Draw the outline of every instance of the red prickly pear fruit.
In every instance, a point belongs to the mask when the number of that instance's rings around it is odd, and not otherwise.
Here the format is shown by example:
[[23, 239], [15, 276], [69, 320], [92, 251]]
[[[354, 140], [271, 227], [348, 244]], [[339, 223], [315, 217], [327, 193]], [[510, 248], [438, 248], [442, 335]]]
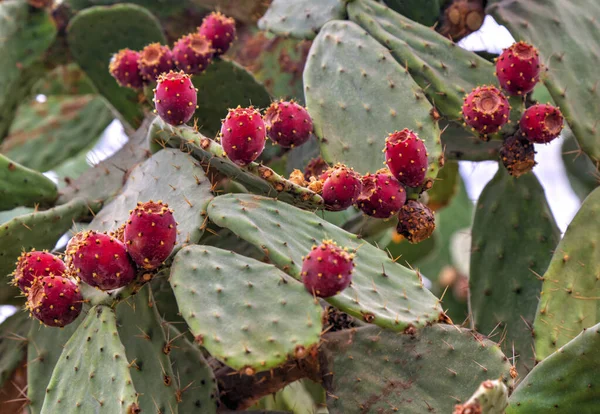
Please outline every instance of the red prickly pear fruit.
[[188, 74], [197, 74], [203, 72], [211, 62], [214, 52], [210, 42], [206, 37], [198, 33], [191, 33], [180, 38], [175, 44], [172, 51], [176, 67]]
[[212, 46], [215, 50], [215, 55], [219, 56], [227, 52], [235, 38], [236, 32], [235, 20], [218, 12], [213, 12], [204, 18], [202, 24], [198, 29], [199, 33], [207, 38], [212, 44]]
[[293, 101], [282, 101], [273, 102], [267, 110], [264, 117], [268, 137], [281, 146], [285, 148], [292, 148], [303, 144], [308, 141], [313, 131], [313, 123], [311, 118], [306, 109], [302, 106]]
[[472, 127], [474, 131], [478, 132], [484, 141], [488, 141], [488, 134], [492, 134], [497, 132], [509, 121], [510, 105], [505, 96], [495, 86], [480, 86], [473, 89], [471, 93], [466, 96], [462, 107], [462, 113], [466, 124]]
[[169, 257], [176, 243], [177, 233], [177, 224], [173, 215], [173, 211], [160, 201], [154, 203], [152, 200], [144, 203], [139, 202], [135, 209], [132, 211], [124, 229], [124, 239], [128, 253], [135, 263], [140, 267], [148, 270], [157, 268]]
[[144, 49], [140, 52], [139, 67], [140, 71], [145, 82], [149, 83], [158, 79], [161, 74], [171, 71], [174, 67], [172, 53], [168, 46], [161, 45], [158, 43], [152, 43], [143, 48]]
[[180, 125], [188, 122], [192, 117], [197, 107], [197, 92], [189, 76], [182, 71], [178, 72], [170, 71], [169, 73], [161, 75], [158, 79], [158, 83], [154, 93], [154, 100], [156, 110], [162, 119], [169, 124], [174, 125]]
[[366, 174], [362, 179], [363, 189], [357, 201], [358, 207], [367, 215], [377, 218], [387, 219], [398, 213], [401, 208], [405, 203], [406, 199], [406, 193], [403, 185], [394, 178], [387, 170], [379, 171], [375, 174]]
[[352, 169], [342, 164], [337, 164], [321, 175], [321, 181], [323, 181], [322, 196], [327, 209], [333, 211], [338, 211], [345, 210], [356, 202], [362, 190], [362, 177]]
[[63, 327], [74, 321], [81, 314], [83, 299], [77, 284], [72, 281], [68, 278], [59, 276], [46, 276], [41, 278], [36, 279], [29, 291], [28, 296], [27, 307], [35, 318], [39, 320], [47, 326], [58, 327]]
[[425, 181], [426, 173], [428, 165], [428, 153], [424, 143], [417, 135], [416, 133], [408, 129], [404, 129], [390, 134], [386, 139], [385, 152], [386, 165], [397, 180], [401, 183], [409, 187], [420, 187]]
[[143, 78], [139, 68], [140, 53], [129, 49], [123, 49], [113, 55], [109, 65], [109, 72], [115, 79], [120, 86], [135, 89], [141, 89], [143, 86]]
[[518, 177], [531, 171], [536, 164], [534, 145], [525, 138], [515, 135], [505, 139], [500, 150], [500, 159], [511, 176]]
[[502, 53], [496, 60], [496, 75], [501, 86], [505, 91], [511, 95], [519, 95], [526, 94], [532, 91], [539, 80], [540, 67], [539, 54], [536, 48], [531, 45], [521, 41], [513, 44]]
[[237, 165], [245, 166], [258, 158], [264, 149], [266, 138], [266, 130], [265, 125], [260, 113], [252, 106], [243, 109], [239, 106], [235, 109], [230, 109], [226, 118], [222, 124], [220, 135], [222, 145], [227, 157]]
[[311, 177], [319, 178], [329, 167], [327, 163], [323, 158], [319, 156], [319, 157], [311, 159], [306, 167], [305, 166], [304, 174], [306, 181], [310, 181]]
[[27, 252], [23, 252], [18, 259], [16, 268], [14, 272], [14, 283], [23, 293], [27, 293], [34, 281], [40, 277], [48, 276], [52, 275], [57, 276], [62, 276], [67, 270], [65, 263], [58, 257], [46, 251], [33, 251]]
[[563, 128], [564, 118], [559, 108], [545, 104], [538, 104], [530, 107], [524, 112], [520, 121], [520, 129], [523, 135], [530, 141], [536, 143], [547, 143], [559, 136]]
[[425, 205], [420, 202], [414, 200], [410, 200], [400, 209], [399, 216], [399, 221], [397, 227], [397, 232], [406, 238], [410, 243], [415, 244], [427, 239], [432, 235], [435, 228], [435, 217], [433, 212]]
[[136, 275], [135, 267], [126, 250], [126, 245], [115, 238], [106, 234], [93, 231], [87, 231], [77, 237], [77, 241], [67, 248], [67, 252], [70, 256], [69, 261], [73, 274], [89, 285], [104, 290], [113, 290], [127, 285], [135, 279]]
[[333, 296], [339, 293], [349, 286], [351, 282], [351, 275], [355, 265], [353, 261], [354, 255], [339, 247], [332, 240], [324, 240], [320, 246], [313, 246], [311, 251], [304, 257], [301, 272], [303, 284], [308, 291], [316, 296], [325, 298]]

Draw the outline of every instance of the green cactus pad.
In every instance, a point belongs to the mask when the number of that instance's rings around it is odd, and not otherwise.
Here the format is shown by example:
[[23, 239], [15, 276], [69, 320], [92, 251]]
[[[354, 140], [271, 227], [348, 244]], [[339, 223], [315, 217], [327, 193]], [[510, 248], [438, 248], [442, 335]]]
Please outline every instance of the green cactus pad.
[[201, 351], [198, 347], [187, 340], [180, 332], [171, 325], [165, 328], [168, 342], [169, 357], [173, 365], [173, 370], [178, 388], [180, 401], [178, 407], [180, 413], [216, 414], [217, 410], [218, 394], [217, 384], [212, 370], [205, 359]]
[[18, 312], [9, 317], [0, 324], [0, 390], [3, 386], [5, 381], [11, 376], [13, 372], [26, 356], [27, 352], [27, 335], [31, 322], [26, 312], [16, 311]]
[[600, 397], [600, 388], [598, 384], [597, 368], [600, 364], [600, 323], [592, 327], [586, 329], [565, 345], [560, 348], [537, 365], [519, 385], [510, 397], [506, 414], [551, 413], [561, 414], [582, 413], [596, 413], [598, 409], [598, 401]]
[[32, 88], [32, 94], [36, 95], [40, 94], [48, 96], [55, 95], [61, 96], [66, 95], [72, 96], [76, 95], [95, 94], [96, 92], [91, 82], [84, 72], [80, 69], [78, 65], [74, 63], [59, 66], [49, 72], [42, 78], [37, 81]]
[[540, 59], [547, 70], [541, 77], [555, 103], [559, 106], [581, 147], [594, 161], [600, 161], [600, 129], [597, 125], [597, 119], [600, 112], [600, 91], [597, 85], [597, 69], [600, 64], [600, 38], [596, 35], [600, 29], [600, 3], [594, 0], [582, 0], [574, 3], [560, 0], [531, 0], [529, 1], [503, 1], [490, 5], [487, 10], [500, 24], [504, 24], [517, 39], [529, 42], [539, 49]]
[[356, 266], [352, 275], [352, 285], [338, 295], [326, 299], [333, 305], [351, 315], [386, 328], [401, 331], [411, 326], [420, 327], [444, 317], [437, 299], [423, 286], [417, 273], [395, 263], [381, 250], [361, 240], [355, 235], [347, 232], [321, 219], [316, 215], [272, 199], [249, 195], [231, 194], [215, 198], [209, 205], [208, 212], [210, 219], [220, 226], [228, 228], [242, 238], [262, 249], [271, 262], [299, 280], [302, 263], [302, 257], [308, 253], [313, 245], [320, 244], [323, 239], [332, 239], [340, 246], [358, 250], [355, 260]]
[[38, 204], [45, 205], [52, 205], [56, 200], [58, 196], [58, 191], [54, 182], [39, 172], [30, 169], [0, 154], [0, 211], [5, 210], [9, 210], [21, 206], [33, 207]]
[[585, 200], [579, 211], [569, 225], [562, 239], [556, 248], [549, 266], [543, 277], [543, 282], [540, 301], [534, 323], [536, 358], [540, 362], [575, 337], [579, 332], [600, 322], [600, 285], [598, 281], [600, 264], [600, 250], [597, 246], [597, 236], [600, 232], [600, 190], [596, 188]]
[[89, 95], [72, 97], [64, 96], [49, 96], [45, 102], [38, 102], [34, 101], [27, 105], [21, 106], [11, 127], [9, 134], [0, 146], [0, 151], [13, 160], [27, 167], [40, 171], [48, 171], [92, 145], [113, 119], [112, 113], [101, 98]]
[[140, 409], [144, 412], [177, 413], [177, 407], [176, 394], [177, 388], [169, 356], [164, 352], [167, 342], [154, 299], [151, 294], [150, 285], [146, 284], [136, 295], [119, 304], [116, 310], [118, 333], [125, 348], [127, 359], [130, 364], [130, 370], [134, 386], [139, 395], [138, 402]]
[[163, 44], [166, 42], [159, 23], [153, 15], [145, 8], [129, 4], [121, 4], [112, 6], [99, 6], [86, 9], [76, 14], [68, 26], [68, 41], [71, 52], [75, 60], [86, 73], [98, 90], [100, 94], [104, 96], [120, 116], [121, 120], [135, 130], [139, 127], [144, 117], [144, 107], [141, 103], [139, 92], [119, 86], [108, 70], [109, 62], [113, 54], [124, 48], [129, 48], [133, 50], [140, 50], [149, 43], [158, 42]]
[[490, 414], [505, 414], [505, 411], [508, 405], [508, 389], [504, 383], [500, 380], [488, 381], [483, 382], [472, 396], [464, 405], [468, 407], [471, 403], [473, 407], [479, 407], [481, 413]]
[[117, 330], [115, 313], [112, 309], [104, 306], [96, 306], [91, 308], [86, 317], [66, 344], [54, 370], [47, 388], [41, 414], [101, 413], [128, 414], [136, 412], [133, 408], [137, 407], [137, 396], [132, 381], [124, 347], [120, 340]]
[[65, 345], [74, 333], [85, 317], [80, 315], [74, 322], [60, 329], [55, 328], [36, 323], [31, 324], [28, 337], [27, 359], [27, 397], [29, 401], [29, 409], [32, 414], [39, 414], [42, 408], [46, 393], [46, 390], [56, 364], [59, 359]]
[[258, 27], [262, 30], [269, 31], [283, 37], [292, 37], [300, 39], [312, 39], [327, 22], [333, 20], [344, 20], [346, 16], [346, 4], [345, 0], [274, 0], [265, 14], [258, 22]]
[[478, 201], [473, 225], [469, 284], [471, 306], [476, 330], [498, 341], [502, 338], [502, 350], [511, 357], [513, 351], [517, 357], [515, 364], [522, 377], [535, 366], [532, 325], [535, 316], [542, 285], [541, 276], [546, 271], [554, 250], [560, 238], [560, 233], [546, 200], [544, 190], [534, 174], [527, 174], [517, 178], [511, 177], [501, 165], [496, 175], [485, 187]]
[[582, 201], [596, 188], [600, 185], [600, 174], [597, 168], [591, 160], [580, 148], [572, 133], [568, 130], [563, 133], [564, 139], [561, 152], [563, 162], [572, 188]]
[[377, 327], [366, 327], [331, 334], [322, 346], [328, 362], [327, 371], [333, 374], [325, 380], [328, 391], [328, 409], [331, 414], [359, 412], [367, 413], [386, 412], [395, 412], [421, 414], [430, 412], [441, 413], [450, 413], [456, 404], [467, 400], [482, 381], [490, 379], [508, 379], [510, 365], [496, 344], [484, 339], [469, 331], [456, 326], [438, 324], [417, 330], [414, 334], [403, 334], [382, 330]]
[[441, 6], [446, 0], [385, 0], [384, 3], [390, 8], [407, 18], [427, 26], [433, 26], [438, 20], [440, 16]]
[[198, 241], [203, 231], [203, 213], [208, 203], [212, 198], [211, 185], [203, 170], [192, 157], [176, 149], [165, 149], [155, 154], [149, 159], [132, 170], [128, 177], [121, 193], [98, 213], [92, 222], [90, 227], [95, 230], [102, 231], [113, 231], [126, 221], [138, 202], [155, 201], [161, 200], [174, 210], [174, 216], [178, 224], [177, 248], [184, 244]]
[[485, 142], [473, 135], [464, 128], [453, 122], [440, 122], [442, 133], [441, 138], [446, 160], [469, 161], [474, 161], [497, 160], [499, 156], [499, 152], [502, 146], [502, 140], [492, 140]]
[[[128, 0], [127, 3], [136, 4], [146, 8], [158, 16], [168, 16], [181, 9], [185, 6], [182, 3], [162, 0]], [[120, 0], [66, 0], [66, 2], [72, 10], [78, 11], [95, 6], [103, 5], [104, 6], [108, 6], [120, 3], [124, 3]]]
[[351, 22], [333, 21], [325, 25], [312, 45], [304, 72], [305, 97], [308, 110], [313, 119], [316, 134], [321, 140], [321, 149], [324, 159], [332, 163], [340, 161], [361, 173], [374, 172], [383, 167], [385, 140], [389, 133], [406, 128], [414, 130], [425, 143], [428, 150], [430, 164], [429, 177], [434, 178], [437, 172], [438, 159], [441, 154], [440, 131], [431, 114], [432, 107], [425, 97], [422, 90], [412, 79], [403, 66], [396, 62], [388, 50], [378, 43], [357, 25]]
[[56, 36], [56, 29], [46, 9], [36, 9], [29, 6], [26, 1], [14, 0], [7, 0], [0, 3], [0, 57], [0, 71], [1, 75], [0, 80], [0, 141], [4, 138], [10, 126], [17, 107], [28, 94], [35, 80], [35, 75], [31, 72], [38, 72], [37, 65], [41, 56], [53, 42]]
[[320, 341], [322, 308], [306, 289], [273, 266], [227, 251], [208, 246], [190, 246], [181, 250], [176, 256], [171, 269], [170, 281], [181, 312], [197, 342], [204, 346], [211, 355], [234, 369], [240, 370], [249, 368], [255, 371], [262, 371], [281, 365], [289, 359], [301, 357]]

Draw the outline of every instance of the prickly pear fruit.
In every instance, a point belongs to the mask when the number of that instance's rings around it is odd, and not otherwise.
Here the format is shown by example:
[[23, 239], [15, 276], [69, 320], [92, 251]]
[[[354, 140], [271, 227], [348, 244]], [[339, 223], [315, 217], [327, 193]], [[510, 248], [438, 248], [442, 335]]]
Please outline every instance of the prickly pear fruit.
[[161, 74], [168, 72], [174, 68], [172, 53], [168, 46], [161, 45], [158, 43], [153, 43], [144, 47], [140, 53], [139, 66], [140, 71], [145, 82], [151, 82], [157, 80]]
[[16, 268], [14, 272], [14, 284], [18, 286], [23, 293], [27, 292], [37, 278], [51, 275], [58, 276], [62, 276], [67, 270], [65, 263], [58, 257], [46, 251], [37, 251], [33, 250], [29, 252], [23, 252], [18, 259]]
[[113, 55], [109, 65], [109, 72], [115, 79], [120, 86], [135, 89], [141, 89], [143, 86], [143, 78], [139, 68], [140, 53], [129, 49], [123, 49]]
[[266, 130], [265, 125], [260, 113], [252, 106], [243, 109], [239, 106], [235, 109], [230, 109], [226, 118], [222, 124], [220, 135], [221, 142], [224, 150], [229, 159], [235, 163], [242, 166], [246, 165], [258, 158], [264, 149], [266, 138]]
[[323, 181], [322, 195], [325, 205], [329, 210], [336, 211], [345, 210], [356, 202], [362, 190], [362, 177], [352, 169], [342, 164], [337, 164], [321, 175], [321, 181]]
[[311, 159], [305, 168], [304, 173], [305, 179], [310, 182], [311, 177], [319, 178], [329, 167], [327, 163], [323, 158], [319, 156], [319, 157]]
[[505, 140], [500, 150], [500, 157], [503, 164], [511, 176], [518, 177], [531, 171], [536, 164], [535, 159], [535, 154], [534, 145], [526, 139], [520, 136], [515, 135], [510, 137]]
[[267, 110], [264, 117], [268, 137], [281, 146], [287, 148], [292, 148], [303, 144], [308, 141], [313, 130], [313, 121], [305, 108], [293, 101], [282, 101], [273, 102]]
[[412, 131], [408, 129], [404, 129], [401, 131], [396, 131], [387, 137], [384, 151], [385, 155], [385, 162], [390, 171], [399, 182], [410, 187], [419, 187], [424, 183], [428, 164], [428, 154], [424, 142]]
[[430, 237], [435, 229], [435, 220], [434, 213], [425, 205], [420, 202], [414, 200], [410, 200], [400, 209], [399, 216], [399, 222], [397, 226], [397, 232], [406, 238], [410, 243], [415, 244], [425, 240]]
[[219, 56], [227, 52], [235, 37], [236, 31], [235, 20], [218, 12], [214, 12], [205, 17], [201, 25], [198, 29], [199, 33], [207, 38], [212, 43], [212, 47], [215, 49], [215, 55]]
[[462, 113], [466, 124], [472, 127], [474, 131], [478, 132], [484, 141], [488, 141], [488, 134], [493, 134], [500, 130], [502, 126], [508, 122], [510, 111], [510, 104], [504, 95], [495, 86], [480, 86], [475, 88], [464, 98], [464, 102], [462, 108]]
[[171, 71], [168, 73], [160, 75], [157, 86], [154, 92], [154, 99], [156, 111], [164, 121], [172, 125], [180, 125], [188, 122], [192, 117], [197, 107], [197, 93], [191, 80], [190, 76], [186, 74], [182, 71], [178, 72]]
[[124, 238], [127, 250], [130, 256], [137, 265], [145, 269], [153, 269], [161, 265], [168, 257], [172, 251], [176, 241], [177, 233], [176, 222], [171, 209], [160, 201], [156, 202], [150, 201], [143, 203], [139, 201], [136, 207], [132, 212], [125, 226], [124, 233]]
[[127, 285], [135, 279], [136, 275], [135, 267], [126, 250], [126, 245], [113, 237], [106, 234], [93, 231], [88, 231], [77, 236], [77, 241], [66, 251], [70, 257], [69, 261], [72, 273], [86, 283], [102, 290], [113, 290]]
[[496, 60], [496, 75], [502, 88], [511, 95], [519, 95], [526, 94], [532, 91], [539, 80], [540, 67], [539, 54], [535, 47], [521, 41], [513, 44], [502, 53]]
[[406, 193], [403, 185], [399, 182], [390, 174], [388, 170], [379, 171], [375, 174], [366, 174], [362, 179], [362, 191], [357, 201], [358, 207], [366, 214], [373, 217], [386, 219], [396, 214], [404, 204], [406, 200]]
[[523, 135], [530, 141], [536, 143], [547, 143], [559, 136], [563, 128], [564, 119], [560, 110], [552, 105], [542, 104], [530, 106], [523, 114], [520, 121], [520, 129]]
[[320, 246], [313, 246], [312, 250], [303, 258], [303, 262], [301, 274], [304, 285], [309, 292], [319, 297], [327, 298], [336, 295], [345, 289], [351, 283], [351, 275], [355, 265], [353, 261], [354, 256], [336, 245], [336, 243], [330, 240], [324, 240]]
[[27, 307], [35, 318], [36, 318], [46, 325], [56, 327], [62, 327], [68, 325], [76, 319], [82, 310], [83, 299], [81, 295], [77, 284], [72, 281], [68, 278], [59, 276], [46, 276], [35, 280], [28, 294]]
[[211, 61], [214, 54], [214, 50], [211, 45], [210, 41], [204, 36], [198, 33], [193, 33], [183, 36], [176, 42], [172, 50], [174, 60], [176, 67], [188, 74], [197, 74], [202, 72], [207, 68]]

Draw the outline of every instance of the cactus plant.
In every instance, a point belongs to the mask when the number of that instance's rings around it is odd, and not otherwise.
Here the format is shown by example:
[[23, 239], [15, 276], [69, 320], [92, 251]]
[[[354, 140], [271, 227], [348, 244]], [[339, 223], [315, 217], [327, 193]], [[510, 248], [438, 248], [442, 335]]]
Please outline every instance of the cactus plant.
[[[251, 1], [67, 0], [60, 2], [0, 0], [0, 211], [0, 302], [21, 308], [0, 325], [0, 390], [21, 393], [11, 401], [31, 413], [210, 413], [265, 409], [309, 413], [449, 412], [465, 413], [586, 412], [595, 411], [598, 325], [597, 184], [599, 155], [595, 115], [600, 7], [587, 0], [577, 7], [566, 0], [422, 0], [295, 0]], [[537, 145], [556, 145], [559, 135], [566, 136], [564, 162], [576, 191], [585, 201], [561, 240], [543, 189], [531, 170], [545, 153]], [[455, 42], [483, 24], [484, 6], [520, 40], [504, 50], [494, 65], [491, 54], [470, 52]], [[467, 193], [457, 161], [499, 161], [499, 170], [474, 205]], [[87, 152], [105, 141], [120, 122], [128, 141], [101, 161]]]

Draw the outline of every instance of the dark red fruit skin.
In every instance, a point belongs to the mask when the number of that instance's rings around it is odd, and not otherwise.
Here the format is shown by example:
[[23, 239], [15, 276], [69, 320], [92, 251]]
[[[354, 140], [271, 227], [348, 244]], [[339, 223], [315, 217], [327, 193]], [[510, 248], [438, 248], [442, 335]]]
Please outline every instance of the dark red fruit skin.
[[33, 250], [29, 252], [23, 252], [17, 260], [17, 266], [14, 272], [14, 283], [23, 293], [27, 292], [35, 280], [40, 277], [53, 275], [60, 276], [66, 272], [67, 268], [64, 262], [58, 257], [46, 251], [37, 251]]
[[169, 73], [163, 74], [159, 77], [156, 89], [154, 91], [154, 99], [156, 111], [164, 121], [172, 125], [180, 125], [188, 122], [192, 117], [197, 107], [197, 92], [191, 80], [190, 76], [181, 71], [177, 72], [170, 71]]
[[125, 244], [113, 237], [106, 234], [93, 231], [88, 231], [78, 236], [78, 241], [67, 249], [72, 274], [91, 286], [104, 290], [113, 290], [128, 285], [136, 278], [136, 269], [127, 252]]
[[536, 143], [548, 143], [560, 135], [564, 125], [564, 119], [560, 109], [551, 105], [543, 104], [538, 104], [530, 107], [524, 112], [520, 121], [520, 129], [523, 135], [530, 141]]
[[201, 25], [198, 29], [199, 33], [207, 38], [211, 42], [213, 47], [215, 50], [215, 55], [219, 56], [227, 52], [235, 38], [236, 33], [235, 20], [218, 12], [214, 12], [205, 17]]
[[326, 161], [325, 162], [321, 156], [311, 159], [306, 167], [304, 171], [304, 176], [307, 181], [310, 181], [311, 177], [319, 178], [329, 167]]
[[27, 307], [35, 318], [39, 320], [47, 326], [58, 327], [63, 327], [74, 321], [81, 314], [83, 299], [77, 284], [65, 277], [57, 276], [46, 276], [36, 280], [29, 291], [28, 296]]
[[434, 214], [429, 207], [418, 201], [414, 200], [409, 200], [400, 210], [398, 217], [399, 221], [397, 227], [397, 232], [403, 236], [412, 244], [416, 244], [429, 238], [435, 229], [435, 218]]
[[478, 132], [483, 140], [487, 140], [488, 134], [492, 134], [497, 132], [509, 121], [510, 105], [505, 96], [495, 86], [480, 86], [473, 89], [464, 99], [462, 108], [462, 112], [465, 123], [471, 127], [474, 131]]
[[158, 43], [153, 43], [146, 46], [140, 53], [139, 66], [140, 72], [145, 82], [148, 83], [157, 80], [161, 74], [166, 73], [174, 69], [174, 65], [172, 53], [168, 46], [161, 45]]
[[496, 75], [503, 90], [512, 95], [519, 95], [526, 94], [532, 91], [539, 80], [540, 67], [539, 54], [536, 48], [522, 41], [513, 44], [502, 53], [496, 60]]
[[143, 86], [143, 78], [139, 68], [140, 53], [129, 49], [123, 49], [113, 55], [109, 65], [109, 72], [115, 79], [120, 86], [135, 89], [141, 89]]
[[398, 181], [388, 172], [379, 172], [375, 174], [366, 174], [362, 179], [363, 189], [357, 201], [358, 207], [366, 214], [372, 217], [386, 219], [391, 217], [397, 213], [405, 203], [406, 199], [406, 192], [402, 184]]
[[335, 211], [345, 210], [356, 202], [362, 190], [362, 177], [352, 169], [341, 164], [337, 164], [321, 175], [321, 180], [323, 183], [322, 195], [325, 205], [328, 210]]
[[221, 143], [225, 152], [229, 159], [238, 165], [245, 166], [258, 158], [264, 149], [266, 138], [266, 130], [265, 125], [260, 113], [251, 106], [247, 108], [242, 108], [238, 106], [236, 109], [230, 109], [226, 118], [223, 122], [220, 134]]
[[177, 224], [173, 215], [173, 211], [160, 201], [154, 203], [152, 200], [144, 203], [139, 202], [135, 209], [132, 211], [124, 229], [124, 239], [128, 253], [135, 263], [140, 267], [148, 270], [157, 268], [168, 258], [176, 243], [177, 233]]
[[316, 296], [325, 298], [333, 296], [339, 293], [349, 286], [351, 282], [351, 275], [355, 265], [353, 261], [354, 256], [338, 246], [330, 240], [324, 240], [320, 246], [313, 246], [312, 250], [303, 258], [303, 262], [301, 274], [305, 288], [312, 294]]
[[303, 144], [308, 141], [313, 131], [313, 121], [305, 108], [293, 101], [283, 101], [273, 102], [267, 110], [264, 117], [268, 137], [281, 146], [287, 148], [292, 148]]
[[188, 74], [197, 74], [203, 72], [211, 62], [214, 52], [210, 42], [206, 37], [198, 33], [193, 33], [183, 36], [175, 43], [172, 52], [176, 67]]
[[409, 187], [419, 187], [425, 182], [425, 178], [428, 165], [428, 154], [424, 142], [412, 131], [408, 129], [404, 129], [401, 131], [396, 131], [387, 137], [384, 151], [385, 155], [385, 162], [390, 171], [399, 182]]

